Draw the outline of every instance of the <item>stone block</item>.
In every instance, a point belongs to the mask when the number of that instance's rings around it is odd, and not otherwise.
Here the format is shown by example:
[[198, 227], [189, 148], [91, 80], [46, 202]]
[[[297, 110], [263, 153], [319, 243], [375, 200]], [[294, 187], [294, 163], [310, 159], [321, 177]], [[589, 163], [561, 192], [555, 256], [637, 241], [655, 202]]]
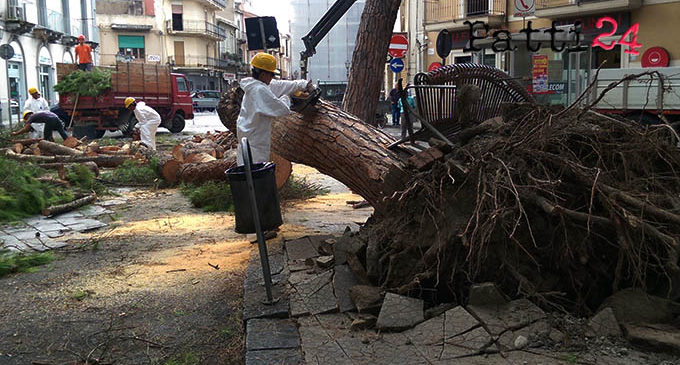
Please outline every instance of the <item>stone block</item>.
[[480, 326], [480, 323], [466, 310], [460, 305], [445, 312], [444, 316], [445, 320], [444, 325], [444, 338], [447, 339], [452, 338], [461, 334], [467, 332], [476, 327]]
[[101, 215], [113, 213], [113, 211], [107, 209], [101, 206], [95, 205], [90, 205], [77, 211], [86, 217], [96, 217]]
[[313, 258], [319, 256], [309, 237], [303, 237], [298, 239], [287, 241], [285, 243], [285, 248], [289, 263], [292, 260], [301, 260], [303, 261], [309, 258]]
[[65, 224], [72, 230], [78, 232], [85, 232], [93, 230], [107, 226], [107, 224], [97, 220], [93, 219], [85, 218], [81, 218], [77, 223], [71, 224]]
[[356, 309], [356, 307], [350, 295], [350, 288], [359, 284], [359, 283], [347, 265], [335, 266], [335, 273], [333, 277], [333, 285], [340, 312], [347, 312]]
[[470, 289], [468, 305], [476, 305], [480, 306], [487, 305], [499, 305], [507, 303], [508, 301], [501, 291], [497, 287], [495, 283], [491, 282], [485, 282], [487, 283], [473, 284]]
[[252, 319], [247, 322], [246, 335], [246, 350], [250, 351], [254, 350], [258, 350], [296, 348], [300, 346], [300, 338], [295, 324], [289, 319]]
[[326, 268], [330, 267], [333, 263], [334, 258], [332, 257], [334, 256], [320, 256], [315, 259], [315, 262], [318, 267], [322, 268]]
[[641, 289], [635, 288], [628, 288], [615, 293], [604, 301], [600, 308], [611, 307], [617, 319], [620, 323], [663, 323], [673, 320], [680, 312], [680, 304], [672, 302], [671, 300], [649, 295]]
[[[291, 304], [294, 314], [301, 315], [306, 313], [317, 314], [325, 313], [333, 311], [337, 311], [337, 301], [335, 297], [331, 280], [333, 273], [332, 271], [326, 271], [294, 285], [295, 290]], [[304, 308], [300, 308], [299, 305], [304, 305]]]
[[398, 331], [410, 328], [424, 320], [423, 301], [419, 299], [407, 297], [391, 293], [387, 293], [384, 300], [378, 317], [377, 326], [378, 329], [392, 331]]
[[380, 288], [366, 285], [356, 285], [351, 287], [350, 288], [350, 296], [358, 311], [363, 312], [372, 311], [377, 309], [381, 306], [383, 299]]
[[476, 306], [469, 306], [465, 308], [482, 321], [492, 335], [499, 335], [507, 330], [521, 329], [538, 320], [546, 318], [545, 313], [530, 301], [526, 299], [518, 299], [502, 305]]
[[590, 328], [594, 331], [596, 335], [601, 336], [611, 336], [618, 337], [622, 335], [620, 327], [612, 308], [608, 307], [601, 310], [594, 316], [590, 319], [589, 324]]
[[302, 364], [302, 356], [299, 349], [274, 349], [272, 350], [259, 350], [247, 351], [245, 362], [246, 365], [267, 365], [274, 364], [287, 365]]
[[635, 345], [646, 347], [658, 351], [662, 351], [680, 353], [680, 333], [675, 326], [664, 324], [623, 324], [624, 328], [627, 334], [627, 338]]
[[117, 198], [99, 202], [96, 205], [103, 207], [109, 207], [117, 205], [121, 205], [126, 203], [128, 199], [120, 197], [121, 198]]
[[454, 337], [445, 339], [441, 360], [449, 360], [458, 357], [467, 356], [480, 353], [493, 344], [493, 341], [488, 332], [482, 327], [477, 327], [477, 328]]

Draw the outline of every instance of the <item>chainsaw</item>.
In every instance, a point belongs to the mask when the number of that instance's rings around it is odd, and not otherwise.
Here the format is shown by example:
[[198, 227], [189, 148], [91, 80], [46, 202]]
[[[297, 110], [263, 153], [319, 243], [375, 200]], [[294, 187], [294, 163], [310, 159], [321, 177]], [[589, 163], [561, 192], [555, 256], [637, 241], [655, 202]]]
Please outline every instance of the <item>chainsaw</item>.
[[315, 105], [318, 101], [321, 95], [321, 91], [319, 88], [315, 88], [312, 92], [298, 92], [294, 93], [291, 97], [291, 110], [300, 113], [306, 108], [310, 105]]

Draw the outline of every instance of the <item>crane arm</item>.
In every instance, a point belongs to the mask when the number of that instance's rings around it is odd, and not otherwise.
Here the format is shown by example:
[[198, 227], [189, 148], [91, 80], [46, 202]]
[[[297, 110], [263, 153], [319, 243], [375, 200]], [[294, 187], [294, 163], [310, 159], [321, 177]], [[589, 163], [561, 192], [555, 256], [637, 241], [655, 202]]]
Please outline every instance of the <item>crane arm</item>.
[[337, 0], [328, 10], [309, 32], [309, 33], [302, 38], [306, 48], [301, 53], [301, 59], [300, 63], [302, 78], [306, 80], [307, 74], [307, 68], [308, 58], [314, 55], [317, 52], [315, 48], [356, 1], [357, 0]]

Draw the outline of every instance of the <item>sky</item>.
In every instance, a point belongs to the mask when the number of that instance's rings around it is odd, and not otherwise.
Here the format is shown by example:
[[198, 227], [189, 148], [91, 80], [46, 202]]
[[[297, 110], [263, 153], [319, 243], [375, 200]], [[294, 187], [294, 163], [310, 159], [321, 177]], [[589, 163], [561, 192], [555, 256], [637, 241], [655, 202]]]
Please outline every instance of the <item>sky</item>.
[[288, 23], [291, 17], [290, 16], [289, 0], [251, 0], [252, 11], [258, 15], [263, 16], [276, 16], [277, 24], [280, 32], [289, 33]]

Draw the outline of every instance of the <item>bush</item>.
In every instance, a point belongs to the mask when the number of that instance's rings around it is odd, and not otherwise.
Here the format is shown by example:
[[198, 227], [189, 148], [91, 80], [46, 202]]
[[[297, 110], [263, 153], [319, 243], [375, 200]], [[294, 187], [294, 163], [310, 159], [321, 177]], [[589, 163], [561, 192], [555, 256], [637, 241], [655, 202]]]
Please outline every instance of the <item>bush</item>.
[[229, 183], [225, 182], [217, 182], [209, 181], [199, 185], [188, 185], [182, 184], [180, 187], [180, 191], [189, 199], [193, 206], [201, 209], [207, 212], [224, 211], [233, 212], [234, 208], [232, 196], [230, 189]]
[[29, 163], [19, 163], [0, 156], [0, 221], [14, 221], [32, 215], [39, 214], [46, 206], [68, 202], [74, 199], [73, 193], [65, 189], [38, 181], [37, 177], [43, 175], [45, 171]]
[[294, 175], [291, 175], [279, 192], [281, 200], [297, 200], [308, 199], [320, 195], [324, 195], [329, 193], [329, 189], [318, 184], [308, 182], [305, 177], [298, 177]]

